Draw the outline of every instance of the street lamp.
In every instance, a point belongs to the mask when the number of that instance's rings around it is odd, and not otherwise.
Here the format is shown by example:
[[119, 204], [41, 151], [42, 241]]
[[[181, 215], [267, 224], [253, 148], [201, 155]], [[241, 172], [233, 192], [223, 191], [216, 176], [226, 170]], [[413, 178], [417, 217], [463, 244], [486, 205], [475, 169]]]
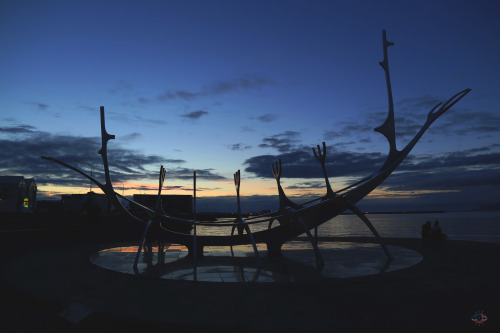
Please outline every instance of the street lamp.
[[[93, 179], [93, 169], [92, 165], [86, 162], [78, 161], [80, 160], [75, 160], [75, 162], [76, 162], [88, 165], [89, 167], [90, 165], [91, 171], [91, 176]], [[92, 181], [90, 181], [90, 192], [92, 192]]]
[[124, 186], [123, 182], [120, 181], [120, 182], [122, 185], [122, 195], [121, 202], [123, 206], [123, 202], [124, 190]]

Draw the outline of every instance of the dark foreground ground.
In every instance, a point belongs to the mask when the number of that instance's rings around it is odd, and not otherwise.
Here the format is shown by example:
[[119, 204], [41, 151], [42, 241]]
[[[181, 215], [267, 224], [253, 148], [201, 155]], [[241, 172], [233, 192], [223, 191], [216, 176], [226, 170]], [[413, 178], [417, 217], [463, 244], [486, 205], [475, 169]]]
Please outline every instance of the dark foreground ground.
[[[390, 244], [416, 250], [425, 257], [422, 262], [408, 269], [371, 276], [346, 279], [326, 279], [307, 284], [281, 283], [235, 283], [225, 284], [204, 282], [174, 281], [135, 277], [105, 270], [91, 264], [87, 256], [111, 239], [105, 235], [97, 236], [94, 228], [59, 231], [13, 231], [0, 233], [0, 332], [108, 332], [145, 332], [155, 330], [174, 332], [256, 332], [500, 332], [500, 266], [499, 262], [500, 244], [457, 241], [447, 241], [440, 245], [426, 244], [418, 239], [385, 239]], [[95, 311], [76, 325], [59, 315], [72, 303], [81, 304]], [[475, 327], [470, 316], [481, 309], [489, 317], [484, 327]], [[374, 239], [356, 239], [350, 238], [341, 240], [366, 242]]]

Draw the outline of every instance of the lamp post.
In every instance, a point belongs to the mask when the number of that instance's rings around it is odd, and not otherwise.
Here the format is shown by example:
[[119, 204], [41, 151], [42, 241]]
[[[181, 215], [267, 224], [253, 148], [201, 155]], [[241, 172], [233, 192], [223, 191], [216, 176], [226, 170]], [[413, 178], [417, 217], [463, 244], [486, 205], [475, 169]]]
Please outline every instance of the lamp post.
[[122, 195], [121, 202], [123, 206], [123, 202], [124, 190], [124, 186], [123, 182], [120, 181], [120, 182], [122, 185]]
[[[90, 165], [91, 171], [91, 177], [93, 177], [93, 168], [91, 164], [89, 163], [77, 160], [74, 161], [76, 162], [88, 165], [89, 167]], [[92, 181], [90, 181], [90, 192], [92, 192]]]

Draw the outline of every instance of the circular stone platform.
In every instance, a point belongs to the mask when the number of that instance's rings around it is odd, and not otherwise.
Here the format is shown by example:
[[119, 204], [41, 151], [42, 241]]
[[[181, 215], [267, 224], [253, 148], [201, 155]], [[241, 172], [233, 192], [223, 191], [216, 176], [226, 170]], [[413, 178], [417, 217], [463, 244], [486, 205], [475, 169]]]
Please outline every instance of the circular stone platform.
[[[467, 332], [478, 329], [484, 332], [500, 332], [500, 326], [496, 314], [500, 313], [498, 280], [500, 268], [497, 258], [500, 248], [500, 244], [448, 240], [441, 243], [431, 243], [416, 239], [385, 238], [391, 249], [409, 249], [422, 255], [423, 261], [406, 269], [397, 269], [398, 255], [393, 253], [396, 259], [383, 273], [350, 278], [320, 278], [311, 283], [220, 283], [166, 279], [121, 273], [97, 266], [88, 259], [104, 248], [126, 247], [134, 243], [63, 245], [49, 249], [41, 249], [35, 244], [20, 241], [5, 247], [4, 254], [11, 256], [30, 245], [31, 252], [13, 258], [0, 267], [0, 282], [4, 289], [4, 309], [3, 327], [15, 327], [17, 331], [60, 331], [52, 328], [63, 327], [62, 331], [95, 332], [105, 328], [109, 331], [163, 331], [188, 332], [196, 331], [239, 332], [382, 332], [386, 333], [417, 332]], [[80, 305], [94, 312], [76, 326], [65, 326], [59, 313], [73, 305]], [[356, 244], [358, 252], [354, 251], [345, 265], [358, 262], [354, 254], [363, 252], [364, 245], [374, 244], [374, 238], [320, 238], [320, 247], [327, 243]], [[476, 328], [470, 317], [478, 310], [484, 310], [488, 317], [485, 327]], [[314, 252], [306, 248], [310, 270], [299, 263], [291, 276], [301, 271], [311, 272], [314, 267]], [[256, 260], [251, 251], [247, 251], [251, 256], [247, 258], [230, 258], [235, 261], [242, 259], [248, 262], [248, 267], [256, 268]], [[385, 259], [381, 246], [373, 246], [381, 260], [378, 269]], [[328, 250], [322, 249], [327, 265], [331, 263]], [[266, 272], [266, 253], [262, 253], [263, 267]], [[340, 259], [342, 250], [335, 255]]]
[[418, 252], [397, 246], [387, 246], [394, 260], [389, 261], [385, 253], [380, 245], [371, 243], [337, 242], [326, 241], [318, 244], [319, 250], [324, 260], [325, 265], [322, 270], [318, 269], [315, 254], [310, 243], [305, 241], [293, 241], [285, 244], [282, 249], [284, 258], [268, 258], [265, 245], [259, 243], [258, 248], [262, 266], [261, 270], [251, 245], [228, 247], [224, 246], [208, 246], [204, 248], [204, 257], [198, 259], [196, 270], [191, 259], [187, 257], [187, 248], [181, 245], [170, 245], [165, 252], [164, 264], [158, 265], [158, 259], [157, 248], [153, 248], [153, 256], [147, 256], [142, 253], [136, 270], [132, 269], [138, 246], [124, 246], [105, 249], [93, 253], [90, 257], [91, 262], [98, 266], [106, 269], [123, 273], [167, 279], [212, 282], [309, 282], [324, 278], [348, 278], [378, 274], [407, 268], [420, 262], [424, 258]]

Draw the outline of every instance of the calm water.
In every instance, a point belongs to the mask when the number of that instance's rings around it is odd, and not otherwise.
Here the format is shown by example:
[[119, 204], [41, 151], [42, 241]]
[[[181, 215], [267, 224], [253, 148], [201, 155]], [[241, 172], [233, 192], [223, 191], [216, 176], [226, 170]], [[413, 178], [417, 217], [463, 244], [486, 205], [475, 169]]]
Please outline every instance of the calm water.
[[[457, 240], [483, 241], [500, 243], [500, 212], [453, 212], [455, 213], [407, 214], [386, 214], [367, 215], [370, 220], [382, 237], [420, 238], [422, 224], [429, 220], [433, 223], [438, 219], [444, 233], [448, 235], [448, 239]], [[364, 223], [355, 215], [340, 215], [324, 224], [318, 228], [318, 236], [366, 236], [371, 237], [372, 235], [370, 231]], [[196, 232], [200, 235], [204, 234], [219, 235], [226, 235], [230, 234], [232, 228], [214, 228], [218, 230], [198, 227]], [[267, 228], [267, 223], [252, 225], [251, 228], [252, 232]]]

